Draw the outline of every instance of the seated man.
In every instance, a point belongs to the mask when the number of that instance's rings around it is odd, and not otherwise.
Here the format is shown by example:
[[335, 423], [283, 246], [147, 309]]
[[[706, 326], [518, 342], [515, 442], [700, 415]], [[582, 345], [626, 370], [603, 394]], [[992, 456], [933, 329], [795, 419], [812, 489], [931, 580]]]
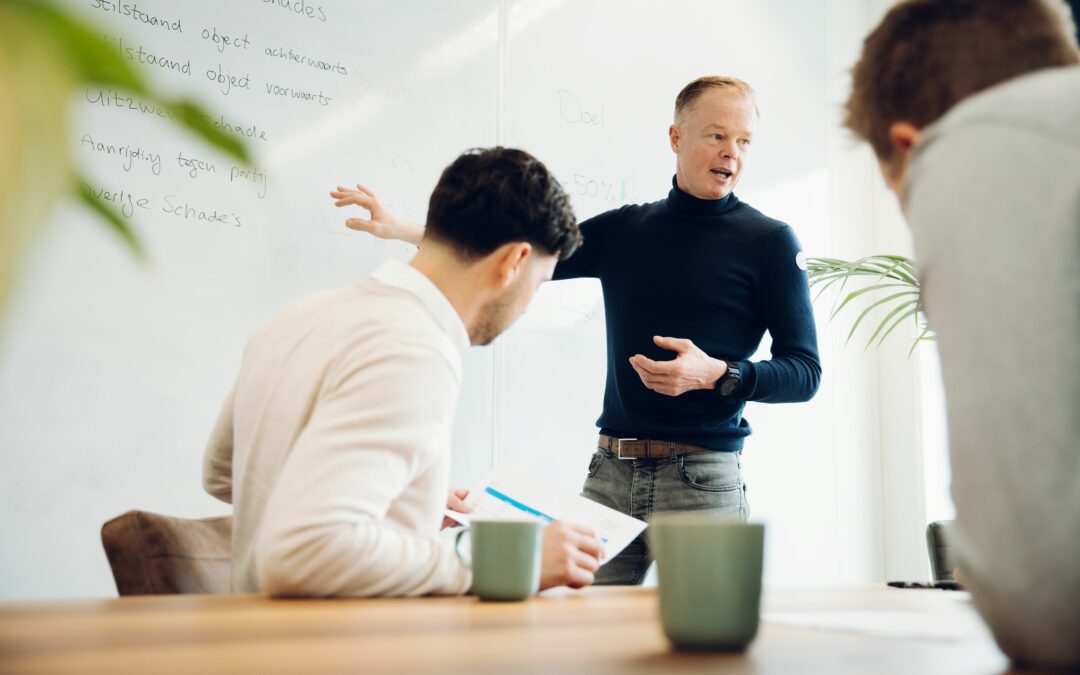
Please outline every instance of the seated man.
[[[582, 240], [566, 195], [542, 163], [521, 150], [499, 148], [464, 153], [444, 171], [430, 199], [429, 226], [418, 253], [408, 265], [391, 258], [356, 287], [313, 295], [291, 306], [256, 334], [245, 351], [238, 379], [222, 410], [205, 454], [204, 484], [209, 493], [234, 505], [233, 590], [307, 596], [393, 596], [465, 593], [471, 585], [471, 572], [458, 560], [451, 541], [437, 536], [448, 490], [451, 431], [461, 385], [463, 348], [489, 343], [521, 315], [539, 284], [549, 279], [557, 261], [570, 255]], [[602, 551], [596, 535], [585, 529], [555, 522], [544, 529], [541, 587], [590, 585]]]
[[896, 5], [866, 41], [848, 104], [848, 126], [873, 146], [890, 187], [897, 193], [911, 228], [929, 322], [937, 335], [947, 403], [958, 560], [965, 584], [1003, 651], [1019, 664], [1080, 668], [1080, 66], [1073, 22], [1062, 0], [909, 0]]

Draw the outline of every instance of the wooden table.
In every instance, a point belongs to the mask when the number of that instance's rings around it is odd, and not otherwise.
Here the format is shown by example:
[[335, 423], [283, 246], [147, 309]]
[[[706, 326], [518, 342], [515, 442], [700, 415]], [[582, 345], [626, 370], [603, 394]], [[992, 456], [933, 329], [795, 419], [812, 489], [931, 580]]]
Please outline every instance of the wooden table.
[[[761, 631], [747, 653], [693, 654], [673, 652], [660, 631], [655, 589], [629, 587], [550, 592], [524, 603], [483, 603], [472, 597], [357, 600], [272, 600], [256, 596], [163, 596], [0, 605], [0, 673], [126, 673], [207, 675], [214, 673], [531, 673], [558, 675], [566, 673], [675, 673], [684, 672], [780, 674], [823, 673], [969, 674], [988, 675], [1008, 671], [1008, 664], [974, 614], [965, 594], [931, 590], [896, 590], [881, 586], [808, 592], [767, 592]], [[948, 636], [892, 635], [856, 626], [823, 628], [828, 618], [911, 617], [926, 625], [960, 627]]]

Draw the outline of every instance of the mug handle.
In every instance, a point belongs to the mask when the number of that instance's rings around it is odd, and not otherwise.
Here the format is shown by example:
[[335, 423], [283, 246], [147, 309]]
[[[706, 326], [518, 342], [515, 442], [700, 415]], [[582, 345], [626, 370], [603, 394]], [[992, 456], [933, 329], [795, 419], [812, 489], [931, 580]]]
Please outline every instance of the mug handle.
[[469, 532], [469, 528], [463, 528], [455, 535], [454, 546], [454, 550], [460, 562], [467, 567], [471, 568], [471, 557], [467, 560], [462, 554], [460, 548], [460, 543], [463, 537]]

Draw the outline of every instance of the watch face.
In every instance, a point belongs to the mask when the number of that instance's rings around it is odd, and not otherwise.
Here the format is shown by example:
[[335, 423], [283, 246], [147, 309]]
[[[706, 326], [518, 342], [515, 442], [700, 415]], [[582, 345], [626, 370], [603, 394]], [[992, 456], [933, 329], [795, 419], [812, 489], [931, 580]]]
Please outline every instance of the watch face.
[[735, 389], [738, 384], [738, 380], [734, 378], [730, 378], [722, 384], [721, 389], [721, 394], [726, 396], [732, 393]]

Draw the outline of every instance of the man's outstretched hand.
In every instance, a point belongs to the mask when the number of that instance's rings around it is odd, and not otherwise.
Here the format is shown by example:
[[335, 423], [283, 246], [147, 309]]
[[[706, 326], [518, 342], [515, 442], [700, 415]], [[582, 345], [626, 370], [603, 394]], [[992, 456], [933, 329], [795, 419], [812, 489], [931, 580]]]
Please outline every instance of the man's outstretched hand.
[[399, 216], [381, 201], [373, 191], [358, 183], [355, 189], [338, 186], [336, 190], [329, 193], [335, 200], [335, 206], [340, 207], [358, 206], [368, 211], [369, 218], [353, 217], [348, 218], [345, 223], [348, 228], [369, 233], [378, 238], [402, 241], [418, 245], [423, 235], [423, 226], [409, 221]]

